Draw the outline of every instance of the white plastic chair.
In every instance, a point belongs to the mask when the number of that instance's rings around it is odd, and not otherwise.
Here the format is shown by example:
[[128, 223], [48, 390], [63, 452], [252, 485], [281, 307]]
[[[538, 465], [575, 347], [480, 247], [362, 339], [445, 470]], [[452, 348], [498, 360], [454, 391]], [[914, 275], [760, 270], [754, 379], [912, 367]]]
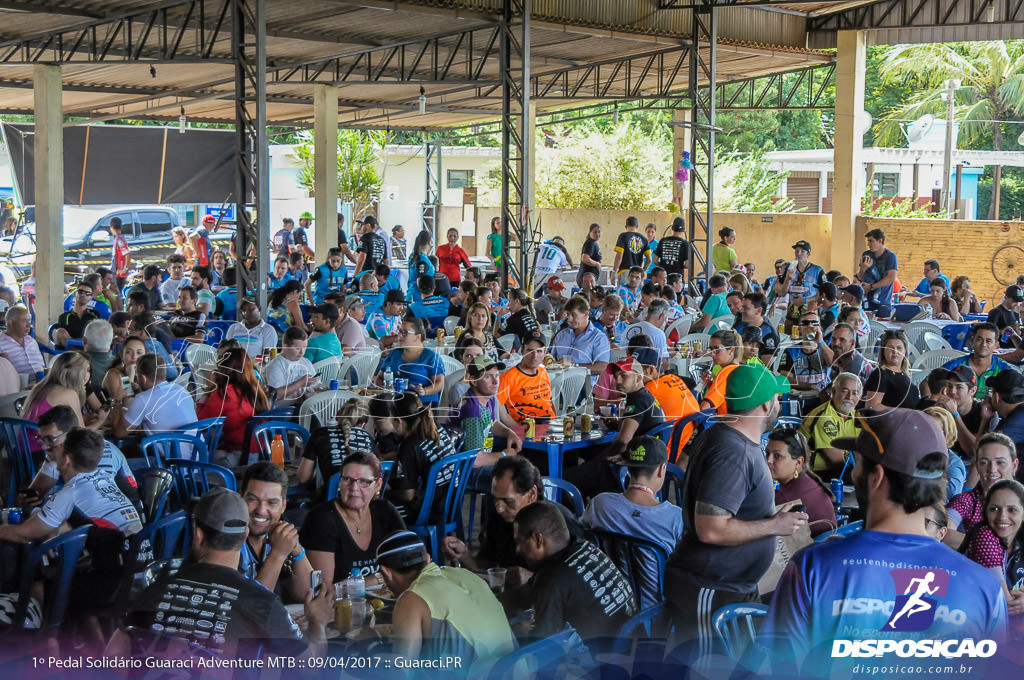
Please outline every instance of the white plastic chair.
[[889, 329], [877, 321], [869, 320], [870, 330], [865, 343], [862, 347], [862, 353], [871, 358], [876, 358], [878, 354], [878, 348], [879, 340], [882, 334]]
[[178, 385], [189, 391], [189, 384], [192, 376], [190, 371], [183, 371], [175, 378], [173, 382]]
[[711, 321], [708, 327], [710, 332], [714, 332], [718, 330], [727, 330], [732, 328], [735, 322], [735, 315], [725, 315], [711, 320]]
[[514, 347], [514, 343], [516, 338], [515, 334], [507, 334], [499, 337], [495, 340], [496, 344], [506, 353], [511, 353]]
[[349, 399], [358, 397], [357, 393], [346, 390], [334, 390], [315, 394], [304, 400], [299, 409], [297, 417], [298, 423], [308, 430], [311, 428], [312, 419], [314, 415], [321, 426], [326, 426], [336, 415], [340, 409]]
[[947, 349], [952, 350], [953, 348], [947, 340], [942, 336], [940, 331], [929, 331], [927, 330], [922, 333], [923, 352], [932, 351], [942, 349]]
[[[369, 347], [344, 359], [339, 370], [339, 381], [351, 380], [351, 387], [368, 385], [380, 361], [381, 351], [376, 347]], [[350, 375], [353, 371], [356, 375], [353, 380]]]
[[953, 360], [966, 356], [967, 353], [956, 350], [948, 349], [940, 349], [926, 352], [921, 354], [912, 364], [912, 368], [917, 369], [922, 369], [928, 372], [935, 368], [941, 367], [945, 364]]
[[338, 356], [332, 356], [317, 362], [313, 366], [322, 385], [329, 386], [330, 382], [334, 380], [339, 380], [343, 358]]
[[439, 355], [444, 366], [444, 372], [446, 376], [459, 371], [465, 371], [465, 366], [460, 361], [449, 355]]
[[197, 365], [206, 363], [215, 364], [217, 360], [217, 350], [212, 346], [200, 343], [191, 343], [186, 347], [185, 356], [186, 360], [190, 367], [194, 370]]
[[922, 369], [911, 369], [910, 378], [912, 384], [919, 387], [927, 378], [930, 374], [932, 370]]
[[454, 386], [463, 380], [466, 371], [465, 367], [460, 367], [459, 369], [451, 372], [446, 371], [444, 382], [439, 402], [442, 408], [452, 407], [452, 393]]
[[917, 321], [906, 324], [903, 329], [908, 341], [916, 347], [921, 352], [928, 351], [924, 341], [924, 336], [927, 332], [938, 334], [941, 339], [941, 330], [933, 324], [925, 321]]
[[586, 382], [589, 382], [589, 369], [582, 367], [574, 367], [562, 372], [557, 392], [552, 388], [554, 406], [556, 414], [561, 414], [574, 408]]
[[666, 338], [670, 337], [673, 331], [677, 331], [677, 337], [681, 338], [687, 335], [695, 319], [692, 315], [686, 315], [681, 317], [671, 324], [665, 332]]
[[614, 349], [611, 349], [609, 353], [609, 362], [614, 363], [626, 357], [626, 348], [618, 348]]
[[710, 341], [710, 335], [702, 333], [691, 333], [679, 339], [679, 343], [688, 344], [698, 343], [701, 350], [705, 350], [709, 347]]
[[455, 328], [458, 324], [459, 320], [459, 316], [450, 316], [446, 317], [443, 324], [446, 335], [453, 336], [455, 332]]

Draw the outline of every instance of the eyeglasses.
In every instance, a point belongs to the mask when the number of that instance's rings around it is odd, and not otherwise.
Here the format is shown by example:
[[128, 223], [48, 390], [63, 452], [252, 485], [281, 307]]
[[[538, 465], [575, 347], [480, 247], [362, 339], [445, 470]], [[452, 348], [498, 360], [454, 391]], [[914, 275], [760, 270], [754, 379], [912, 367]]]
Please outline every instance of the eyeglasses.
[[75, 292], [79, 295], [83, 295], [90, 296], [93, 294], [91, 290], [79, 289]]
[[803, 326], [820, 327], [820, 321], [804, 320], [799, 321], [799, 325]]
[[402, 329], [404, 330], [399, 331], [399, 335], [404, 335], [409, 336], [418, 335], [418, 333], [414, 330], [406, 330]]
[[345, 476], [340, 476], [340, 484], [348, 486], [352, 486], [357, 485], [361, 488], [368, 488], [376, 482], [377, 478], [368, 479]]
[[929, 524], [935, 525], [936, 529], [942, 529], [947, 526], [933, 519], [929, 518], [925, 518], [925, 522], [926, 526]]
[[724, 346], [712, 346], [708, 348], [709, 353], [717, 353], [725, 350], [730, 349]]
[[45, 436], [40, 436], [39, 439], [41, 443], [45, 446], [52, 446], [55, 444], [67, 435], [67, 432], [65, 432], [53, 437]]

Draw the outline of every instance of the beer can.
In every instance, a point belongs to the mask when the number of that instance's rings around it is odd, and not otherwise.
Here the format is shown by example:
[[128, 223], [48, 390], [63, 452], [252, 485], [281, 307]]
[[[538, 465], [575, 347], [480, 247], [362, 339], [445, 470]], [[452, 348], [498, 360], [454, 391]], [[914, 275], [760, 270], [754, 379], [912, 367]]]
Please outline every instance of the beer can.
[[337, 380], [331, 380], [330, 383], [330, 390], [335, 391], [339, 389], [339, 381]]
[[22, 510], [19, 508], [9, 508], [7, 511], [7, 523], [11, 525], [17, 525], [21, 524], [22, 518]]
[[530, 439], [534, 438], [536, 435], [536, 422], [534, 418], [528, 418], [525, 422], [524, 437]]
[[566, 439], [573, 435], [575, 423], [573, 416], [566, 416], [563, 421], [563, 435]]
[[271, 360], [275, 359], [278, 355], [278, 351], [277, 347], [272, 347], [270, 350], [270, 356]]
[[581, 424], [580, 428], [583, 435], [589, 434], [592, 430], [592, 419], [590, 414], [585, 413], [581, 417]]
[[612, 404], [609, 406], [610, 412], [610, 417], [614, 418], [618, 417], [618, 405], [616, 404]]
[[438, 343], [443, 343], [445, 336], [445, 330], [442, 328], [438, 328], [436, 332], [436, 339]]
[[396, 378], [394, 382], [394, 388], [397, 393], [401, 393], [406, 391], [408, 384], [407, 379], [400, 378]]
[[830, 489], [835, 499], [835, 503], [840, 504], [842, 503], [844, 495], [844, 487], [841, 479], [832, 479], [830, 483]]
[[465, 329], [461, 326], [456, 326], [454, 330], [454, 336], [456, 340], [459, 340]]

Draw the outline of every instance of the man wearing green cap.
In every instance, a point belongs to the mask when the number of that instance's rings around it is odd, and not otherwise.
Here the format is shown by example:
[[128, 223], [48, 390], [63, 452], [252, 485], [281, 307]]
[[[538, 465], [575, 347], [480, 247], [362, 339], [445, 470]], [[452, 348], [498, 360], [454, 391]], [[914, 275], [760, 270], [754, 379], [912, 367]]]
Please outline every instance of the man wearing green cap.
[[301, 252], [304, 256], [310, 260], [314, 260], [314, 252], [309, 246], [309, 241], [307, 231], [314, 218], [308, 210], [300, 214], [299, 225], [292, 230], [292, 241], [297, 252]]
[[697, 655], [711, 654], [714, 632], [711, 623], [713, 613], [726, 604], [753, 601], [758, 596], [757, 583], [770, 566], [775, 550], [775, 536], [790, 536], [807, 523], [807, 514], [789, 511], [793, 503], [784, 505], [775, 513], [773, 482], [760, 446], [760, 436], [774, 426], [780, 409], [777, 394], [789, 392], [788, 379], [771, 374], [764, 366], [752, 364], [736, 367], [727, 380], [725, 399], [728, 415], [697, 438], [685, 477], [683, 504], [684, 535], [668, 561], [665, 577], [665, 590], [671, 616], [680, 640], [697, 641]]

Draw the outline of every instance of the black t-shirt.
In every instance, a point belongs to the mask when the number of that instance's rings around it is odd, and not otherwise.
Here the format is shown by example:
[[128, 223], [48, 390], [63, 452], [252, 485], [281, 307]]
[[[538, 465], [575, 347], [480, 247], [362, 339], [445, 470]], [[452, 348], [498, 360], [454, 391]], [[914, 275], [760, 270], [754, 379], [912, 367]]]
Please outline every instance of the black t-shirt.
[[668, 236], [659, 241], [654, 253], [658, 258], [658, 265], [664, 268], [668, 274], [677, 273], [682, 274], [689, 260], [691, 247], [689, 241], [677, 236]]
[[[588, 256], [597, 262], [601, 262], [602, 256], [598, 241], [588, 237], [585, 241], [582, 248], [581, 253]], [[599, 267], [594, 266], [583, 263], [581, 258], [579, 271], [581, 275], [588, 272], [594, 274], [596, 280], [600, 280], [600, 276], [601, 272]]]
[[568, 622], [586, 640], [616, 635], [622, 624], [635, 613], [632, 587], [609, 557], [590, 542], [574, 541], [567, 547], [545, 560], [535, 571], [531, 584], [533, 593], [534, 625], [530, 635], [541, 638], [557, 634]]
[[357, 251], [367, 254], [358, 273], [369, 270], [373, 271], [378, 265], [386, 263], [386, 244], [383, 238], [373, 232], [365, 233], [360, 236], [360, 244]]
[[696, 503], [701, 502], [722, 508], [740, 521], [765, 520], [774, 514], [774, 487], [761, 446], [726, 424], [717, 424], [702, 432], [690, 446], [692, 451], [684, 482], [683, 515], [684, 535], [668, 560], [665, 578], [666, 597], [669, 601], [683, 603], [689, 598], [688, 592], [675, 590], [673, 586], [705, 587], [741, 593], [756, 592], [756, 584], [770, 566], [775, 550], [776, 538], [768, 536], [737, 546], [712, 545], [700, 541], [695, 528]]
[[305, 549], [333, 553], [335, 559], [334, 582], [341, 581], [348, 577], [354, 568], [358, 568], [363, 577], [376, 573], [378, 569], [376, 557], [377, 546], [393, 531], [405, 529], [405, 525], [392, 503], [382, 499], [374, 499], [369, 504], [371, 520], [371, 540], [366, 550], [362, 550], [356, 543], [338, 511], [334, 499], [317, 505], [307, 514], [300, 533], [300, 543]]
[[1020, 323], [1020, 317], [1018, 312], [1007, 309], [1000, 304], [990, 311], [987, 316], [987, 322], [995, 324], [1001, 330], [1005, 329], [1006, 327], [1016, 325]]
[[[767, 321], [763, 320], [759, 328], [762, 337], [759, 349], [759, 354], [774, 354], [779, 347], [780, 341], [778, 334], [774, 328]], [[738, 320], [733, 328], [739, 333], [749, 326], [743, 322]], [[782, 358], [787, 358], [788, 354]]]
[[196, 334], [198, 329], [199, 323], [202, 317], [202, 313], [197, 310], [190, 312], [185, 312], [177, 311], [170, 321], [170, 327], [173, 334], [176, 338], [182, 338], [191, 336]]
[[63, 313], [59, 316], [56, 324], [56, 328], [61, 328], [66, 330], [71, 338], [80, 339], [83, 337], [85, 327], [90, 321], [101, 318], [98, 312], [90, 308], [86, 308], [80, 317], [73, 310]]
[[345, 231], [342, 227], [338, 227], [338, 247], [348, 246], [348, 239], [347, 235]]
[[[480, 549], [478, 555], [481, 560], [500, 566], [527, 566], [522, 557], [517, 551], [512, 523], [505, 522], [496, 512], [491, 512], [479, 536]], [[575, 540], [587, 540], [586, 532], [583, 526], [573, 513], [562, 504], [556, 505], [562, 513], [565, 520], [571, 536]]]
[[625, 231], [619, 235], [615, 245], [616, 251], [622, 251], [622, 256], [619, 268], [620, 271], [628, 269], [633, 266], [642, 267], [644, 263], [644, 255], [649, 249], [648, 241], [645, 237], [636, 232]]
[[1016, 590], [1024, 587], [1024, 553], [1021, 549], [1016, 549], [1011, 552], [1006, 562], [1006, 578], [1007, 586], [1012, 590]]
[[300, 227], [295, 227], [292, 231], [292, 239], [295, 246], [299, 246], [308, 245], [308, 237], [305, 229]]
[[[427, 476], [432, 465], [443, 458], [456, 454], [458, 450], [458, 438], [453, 429], [438, 426], [438, 440], [417, 440], [410, 438], [403, 439], [399, 445], [396, 464], [389, 485], [392, 490], [416, 489], [415, 499], [407, 503], [396, 502], [396, 506], [402, 518], [413, 521], [417, 518], [428, 481]], [[452, 472], [450, 467], [446, 472], [445, 478], [437, 480], [434, 502], [431, 515], [431, 519], [439, 519], [443, 509], [446, 491]]]
[[130, 608], [125, 618], [126, 624], [186, 639], [208, 649], [225, 652], [226, 659], [235, 656], [253, 658], [259, 653], [297, 657], [307, 648], [300, 630], [289, 617], [285, 608], [277, 596], [255, 581], [247, 580], [237, 569], [205, 563], [185, 563], [175, 575], [162, 578], [146, 589]]
[[350, 427], [347, 447], [345, 431], [339, 426], [333, 427], [320, 427], [312, 432], [308, 446], [303, 450], [303, 457], [310, 460], [315, 460], [325, 482], [329, 480], [331, 476], [340, 470], [342, 461], [350, 453], [357, 451], [363, 451], [374, 452], [373, 440], [364, 429], [357, 427]]
[[158, 310], [162, 302], [162, 300], [158, 286], [151, 289], [141, 283], [137, 283], [130, 288], [128, 292], [129, 297], [132, 293], [141, 292], [145, 293], [148, 297], [150, 310]]
[[[973, 399], [971, 409], [968, 413], [961, 412], [960, 416], [967, 428], [972, 432], [977, 433], [980, 427], [982, 415], [982, 402]], [[952, 447], [952, 450], [966, 460], [970, 460], [971, 456], [966, 453], [958, 440]]]
[[889, 407], [896, 407], [916, 409], [921, 398], [918, 387], [912, 383], [906, 375], [880, 367], [872, 371], [865, 383], [864, 391], [865, 395], [874, 392], [883, 392], [882, 405]]
[[540, 327], [535, 317], [531, 315], [527, 309], [522, 309], [503, 320], [501, 327], [502, 334], [513, 334], [517, 336], [518, 340], [517, 347], [523, 344], [536, 332], [540, 332]]
[[653, 395], [645, 389], [641, 389], [626, 395], [622, 416], [636, 422], [638, 427], [634, 437], [644, 435], [656, 426], [665, 422], [664, 412]]

